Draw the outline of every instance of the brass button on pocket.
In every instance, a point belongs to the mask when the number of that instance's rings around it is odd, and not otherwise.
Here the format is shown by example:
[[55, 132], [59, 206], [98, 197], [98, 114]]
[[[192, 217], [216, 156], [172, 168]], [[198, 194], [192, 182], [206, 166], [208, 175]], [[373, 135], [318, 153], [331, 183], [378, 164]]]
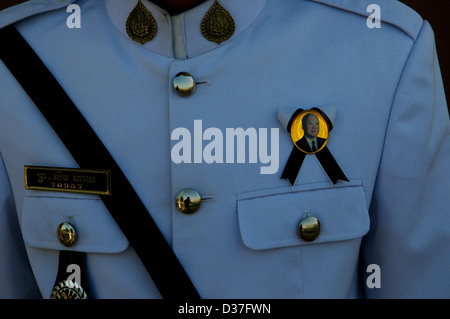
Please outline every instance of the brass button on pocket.
[[176, 203], [177, 209], [181, 212], [185, 214], [190, 214], [195, 212], [199, 209], [201, 202], [201, 198], [200, 194], [196, 191], [191, 189], [185, 189], [181, 191], [180, 191], [176, 197]]
[[311, 216], [307, 217], [301, 221], [298, 227], [298, 233], [301, 238], [306, 241], [314, 241], [319, 235], [321, 226], [319, 220], [314, 217]]
[[60, 241], [64, 246], [69, 247], [76, 243], [77, 238], [77, 234], [75, 228], [69, 223], [65, 222], [63, 223], [62, 223], [58, 226], [57, 231], [58, 237]]

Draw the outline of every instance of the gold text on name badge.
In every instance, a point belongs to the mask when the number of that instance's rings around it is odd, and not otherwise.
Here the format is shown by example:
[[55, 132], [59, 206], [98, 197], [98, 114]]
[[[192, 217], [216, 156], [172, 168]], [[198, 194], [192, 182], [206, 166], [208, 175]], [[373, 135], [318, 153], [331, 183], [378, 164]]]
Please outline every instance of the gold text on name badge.
[[49, 191], [57, 191], [79, 193], [102, 195], [111, 195], [111, 174], [110, 170], [81, 169], [71, 168], [42, 167], [40, 166], [24, 166], [25, 184], [25, 189]]

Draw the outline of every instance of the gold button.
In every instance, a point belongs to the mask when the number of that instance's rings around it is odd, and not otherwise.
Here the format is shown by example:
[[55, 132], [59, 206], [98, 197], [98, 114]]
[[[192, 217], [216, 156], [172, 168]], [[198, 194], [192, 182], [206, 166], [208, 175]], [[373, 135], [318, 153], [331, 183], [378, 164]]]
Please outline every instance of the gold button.
[[298, 227], [298, 233], [301, 238], [306, 241], [313, 241], [319, 236], [320, 230], [320, 223], [318, 219], [314, 217], [310, 216], [308, 217], [307, 217], [301, 221]]
[[181, 212], [186, 214], [190, 214], [195, 212], [199, 209], [201, 202], [201, 198], [200, 194], [196, 191], [191, 189], [185, 189], [178, 193], [176, 197], [176, 203], [177, 209]]
[[179, 72], [175, 77], [173, 81], [173, 85], [175, 90], [179, 95], [184, 96], [188, 96], [192, 95], [195, 89], [195, 83], [194, 79], [189, 73], [185, 72]]
[[75, 229], [70, 223], [64, 222], [59, 225], [57, 230], [58, 236], [59, 239], [62, 244], [68, 247], [72, 246], [76, 241], [77, 237], [76, 231]]

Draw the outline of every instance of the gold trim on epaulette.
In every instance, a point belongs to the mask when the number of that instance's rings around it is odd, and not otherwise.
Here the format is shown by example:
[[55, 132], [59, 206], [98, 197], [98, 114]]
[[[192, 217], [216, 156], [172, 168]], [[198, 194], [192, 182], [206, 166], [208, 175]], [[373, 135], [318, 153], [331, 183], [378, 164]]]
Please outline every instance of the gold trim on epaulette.
[[203, 36], [208, 40], [219, 44], [228, 39], [234, 34], [235, 28], [235, 22], [233, 18], [229, 12], [216, 0], [209, 10], [206, 13], [201, 23], [201, 31]]
[[126, 22], [126, 30], [129, 37], [133, 40], [142, 44], [152, 40], [155, 36], [157, 31], [157, 25], [155, 20], [153, 16], [142, 3], [141, 0], [139, 0], [137, 4], [134, 9], [130, 13]]

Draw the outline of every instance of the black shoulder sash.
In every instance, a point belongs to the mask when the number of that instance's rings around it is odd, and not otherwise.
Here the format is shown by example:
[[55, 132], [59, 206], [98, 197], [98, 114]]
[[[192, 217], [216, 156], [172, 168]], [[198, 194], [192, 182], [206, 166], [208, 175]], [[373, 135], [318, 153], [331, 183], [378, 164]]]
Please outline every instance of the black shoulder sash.
[[[111, 170], [111, 187], [113, 191], [112, 196], [100, 195], [102, 200], [138, 255], [160, 292], [163, 298], [174, 299], [200, 299], [199, 295], [182, 266], [156, 224], [127, 179], [108, 151], [79, 111], [53, 76], [28, 44], [13, 26], [8, 26], [0, 30], [0, 39], [1, 43], [0, 54], [1, 59], [36, 105], [63, 142], [81, 168], [99, 168]], [[138, 230], [143, 228], [147, 230], [143, 232]], [[77, 131], [76, 135], [70, 133]]]

